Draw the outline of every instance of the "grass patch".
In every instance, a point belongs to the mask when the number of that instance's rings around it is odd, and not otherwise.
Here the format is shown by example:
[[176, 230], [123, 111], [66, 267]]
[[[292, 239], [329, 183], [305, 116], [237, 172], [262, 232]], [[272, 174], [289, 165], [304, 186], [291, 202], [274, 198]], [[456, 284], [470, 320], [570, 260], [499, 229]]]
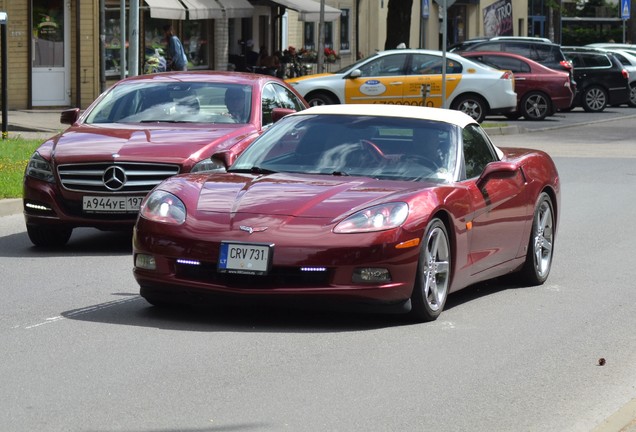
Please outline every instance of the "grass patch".
[[24, 172], [29, 159], [32, 154], [42, 142], [42, 140], [30, 139], [13, 138], [0, 140], [0, 199], [9, 198], [22, 198], [22, 187]]

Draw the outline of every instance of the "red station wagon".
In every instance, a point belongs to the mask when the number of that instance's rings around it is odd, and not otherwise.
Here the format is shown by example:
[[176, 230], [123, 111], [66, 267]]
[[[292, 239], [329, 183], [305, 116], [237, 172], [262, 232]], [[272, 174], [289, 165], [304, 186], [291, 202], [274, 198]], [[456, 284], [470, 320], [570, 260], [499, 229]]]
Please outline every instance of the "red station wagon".
[[515, 77], [515, 89], [518, 99], [517, 111], [506, 116], [510, 118], [517, 118], [521, 116], [528, 120], [542, 120], [560, 110], [565, 110], [570, 107], [574, 97], [574, 92], [571, 86], [571, 81], [568, 73], [549, 68], [523, 56], [509, 52], [469, 51], [461, 53], [463, 56], [503, 70], [511, 70]]

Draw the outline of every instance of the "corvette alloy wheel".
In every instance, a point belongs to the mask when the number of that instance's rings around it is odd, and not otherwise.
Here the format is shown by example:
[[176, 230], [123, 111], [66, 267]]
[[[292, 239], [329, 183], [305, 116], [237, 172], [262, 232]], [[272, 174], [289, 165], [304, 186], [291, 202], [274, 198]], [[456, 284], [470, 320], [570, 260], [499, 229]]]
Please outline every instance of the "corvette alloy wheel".
[[440, 219], [433, 219], [428, 225], [422, 246], [418, 267], [418, 272], [411, 300], [413, 317], [419, 321], [433, 321], [441, 314], [447, 299], [451, 276], [451, 249], [446, 227]]
[[534, 212], [532, 230], [529, 242], [525, 265], [522, 271], [524, 276], [524, 283], [531, 285], [536, 285], [543, 284], [548, 277], [551, 267], [554, 249], [555, 218], [552, 201], [548, 194], [544, 192], [540, 196]]

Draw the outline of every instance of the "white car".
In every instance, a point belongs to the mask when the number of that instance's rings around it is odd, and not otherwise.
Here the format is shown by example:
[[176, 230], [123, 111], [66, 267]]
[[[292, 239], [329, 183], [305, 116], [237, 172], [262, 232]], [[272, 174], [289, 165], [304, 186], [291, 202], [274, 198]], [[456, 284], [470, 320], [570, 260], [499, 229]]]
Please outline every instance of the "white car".
[[[335, 72], [294, 78], [286, 80], [312, 105], [335, 104], [381, 104], [443, 107], [442, 76], [443, 53], [439, 51], [416, 49], [398, 49], [380, 52]], [[501, 71], [465, 58], [453, 53], [446, 53], [446, 107], [464, 112], [480, 123], [487, 115], [507, 113], [516, 110], [517, 96], [514, 90], [514, 77], [511, 71]]]
[[610, 48], [605, 48], [605, 50], [613, 54], [619, 61], [623, 66], [629, 73], [630, 97], [628, 104], [631, 107], [636, 107], [636, 50], [626, 50]]

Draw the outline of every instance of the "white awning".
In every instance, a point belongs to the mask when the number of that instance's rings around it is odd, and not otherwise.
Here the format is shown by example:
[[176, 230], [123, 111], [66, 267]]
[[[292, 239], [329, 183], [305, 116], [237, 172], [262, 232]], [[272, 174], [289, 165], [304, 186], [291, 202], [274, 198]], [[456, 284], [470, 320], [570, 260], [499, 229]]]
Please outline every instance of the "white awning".
[[144, 0], [150, 9], [150, 16], [153, 18], [169, 19], [186, 20], [186, 10], [178, 0]]
[[223, 7], [227, 18], [248, 18], [253, 16], [253, 11], [254, 7], [246, 0], [217, 0]]
[[214, 0], [180, 0], [186, 5], [188, 12], [188, 20], [213, 19], [220, 19], [224, 17], [222, 7]]
[[[299, 12], [300, 17], [298, 18], [302, 21], [313, 21], [317, 22], [320, 21], [320, 2], [312, 0], [274, 0], [274, 2], [293, 10]], [[325, 5], [324, 8], [324, 21], [335, 21], [339, 19], [341, 15], [341, 11], [331, 6]]]
[[[189, 20], [213, 19], [232, 18], [244, 18], [253, 16], [253, 6], [246, 0], [181, 0], [187, 9]], [[179, 1], [177, 0], [169, 0], [172, 1]]]

